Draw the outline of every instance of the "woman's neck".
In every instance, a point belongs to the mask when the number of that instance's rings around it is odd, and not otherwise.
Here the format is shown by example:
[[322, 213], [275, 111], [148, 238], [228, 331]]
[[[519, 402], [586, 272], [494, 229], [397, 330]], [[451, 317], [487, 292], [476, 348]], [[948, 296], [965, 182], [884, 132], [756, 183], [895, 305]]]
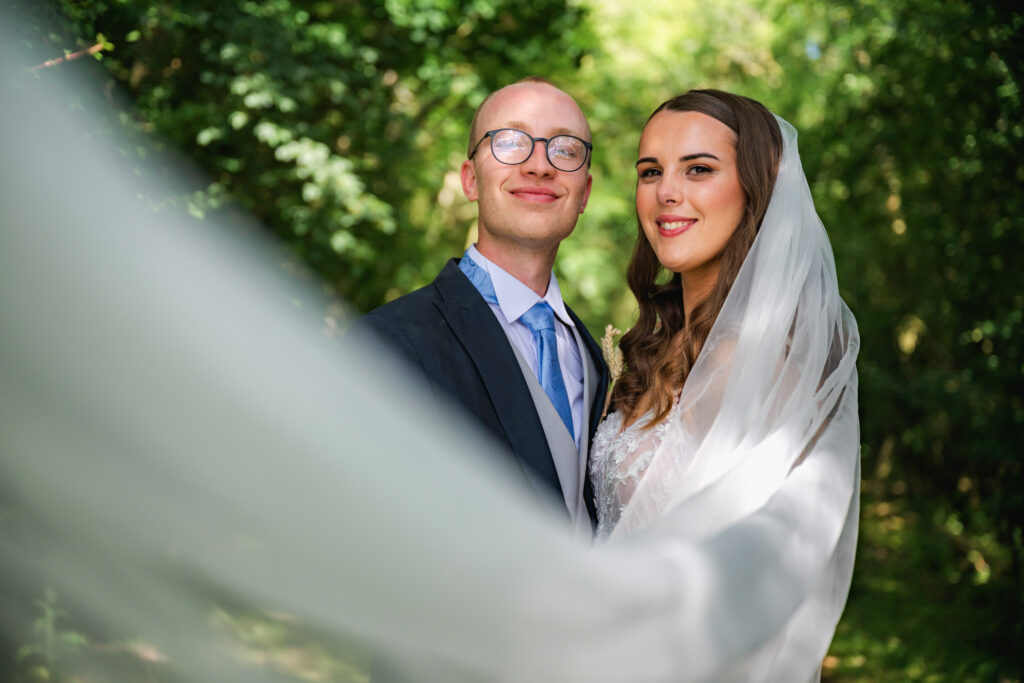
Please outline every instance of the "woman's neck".
[[681, 273], [682, 295], [685, 318], [688, 326], [694, 309], [709, 296], [714, 289], [718, 279], [720, 264], [715, 260], [696, 270], [685, 273]]

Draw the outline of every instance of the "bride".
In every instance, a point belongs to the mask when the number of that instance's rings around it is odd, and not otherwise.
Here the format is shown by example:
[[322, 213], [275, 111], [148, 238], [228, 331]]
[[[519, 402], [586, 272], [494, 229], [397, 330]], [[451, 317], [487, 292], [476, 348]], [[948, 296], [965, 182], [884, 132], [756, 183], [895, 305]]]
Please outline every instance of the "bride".
[[[712, 94], [686, 96], [683, 113], [668, 105], [652, 118], [642, 137], [637, 204], [642, 233], [629, 280], [641, 303], [641, 320], [623, 344], [631, 372], [620, 380], [594, 459], [605, 543], [582, 543], [476, 451], [488, 447], [470, 428], [411, 390], [407, 396], [370, 371], [371, 350], [339, 347], [321, 334], [313, 295], [275, 277], [276, 258], [176, 215], [151, 211], [123, 191], [147, 182], [126, 171], [118, 152], [100, 144], [88, 116], [64, 117], [66, 92], [80, 86], [18, 88], [1, 81], [0, 133], [6, 146], [0, 206], [7, 229], [0, 233], [0, 558], [6, 594], [31, 598], [50, 585], [73, 621], [122, 638], [146, 655], [144, 666], [171, 668], [160, 680], [280, 680], [272, 666], [257, 672], [211, 616], [211, 604], [227, 604], [307, 625], [327, 639], [352, 639], [421, 661], [422, 680], [571, 681], [805, 681], [815, 676], [845, 602], [855, 547], [859, 473], [855, 359], [858, 341], [854, 320], [838, 296], [831, 252], [801, 169], [794, 130], [741, 98]], [[141, 678], [120, 659], [109, 662], [109, 680]], [[12, 641], [22, 633], [5, 621], [0, 627]], [[674, 275], [662, 283], [655, 255]]]
[[[694, 90], [666, 101], [651, 116], [640, 139], [636, 196], [639, 235], [628, 270], [628, 284], [639, 302], [639, 320], [620, 342], [627, 370], [613, 388], [612, 413], [597, 433], [590, 461], [599, 511], [599, 538], [635, 528], [755, 453], [771, 437], [799, 427], [794, 453], [774, 453], [783, 474], [800, 462], [847, 387], [857, 346], [855, 326], [838, 297], [830, 250], [823, 231], [800, 223], [814, 207], [799, 205], [798, 187], [780, 185], [763, 235], [740, 281], [736, 281], [767, 216], [784, 152], [781, 124], [757, 101], [715, 90]], [[796, 150], [791, 150], [787, 171], [792, 175]]]
[[[638, 237], [626, 277], [639, 305], [639, 320], [620, 342], [626, 369], [612, 390], [613, 411], [600, 426], [591, 451], [590, 470], [595, 492], [599, 539], [623, 539], [649, 527], [676, 539], [707, 540], [756, 512], [786, 488], [796, 489], [806, 470], [816, 468], [827, 451], [843, 466], [830, 481], [823, 480], [792, 494], [813, 502], [804, 513], [845, 519], [841, 535], [830, 538], [831, 556], [821, 569], [815, 594], [739, 677], [751, 680], [795, 680], [780, 675], [795, 650], [803, 647], [807, 666], [825, 654], [848, 591], [856, 542], [859, 432], [855, 359], [860, 344], [855, 321], [839, 297], [831, 250], [803, 177], [792, 127], [749, 98], [714, 90], [693, 90], [662, 103], [649, 118], [639, 142], [636, 195]], [[829, 496], [832, 486], [844, 495]]]
[[[639, 307], [639, 320], [620, 342], [627, 370], [614, 387], [613, 412], [598, 432], [590, 461], [599, 510], [598, 538], [638, 525], [635, 513], [619, 522], [659, 449], [671, 460], [672, 475], [686, 486], [665, 492], [679, 498], [700, 485], [684, 474], [694, 465], [700, 444], [692, 410], [685, 409], [681, 394], [764, 219], [782, 155], [782, 139], [779, 125], [768, 111], [754, 101], [719, 91], [692, 91], [665, 102], [652, 114], [641, 136], [637, 164], [636, 204], [639, 233], [627, 277]], [[737, 339], [726, 333], [707, 346], [706, 356], [716, 360], [706, 370], [721, 376], [720, 364], [730, 362]], [[775, 363], [763, 357], [760, 369], [764, 375], [775, 373]], [[738, 421], [729, 427], [744, 430], [751, 426]], [[783, 292], [765, 292], [772, 299]], [[765, 353], [758, 340], [757, 352]]]

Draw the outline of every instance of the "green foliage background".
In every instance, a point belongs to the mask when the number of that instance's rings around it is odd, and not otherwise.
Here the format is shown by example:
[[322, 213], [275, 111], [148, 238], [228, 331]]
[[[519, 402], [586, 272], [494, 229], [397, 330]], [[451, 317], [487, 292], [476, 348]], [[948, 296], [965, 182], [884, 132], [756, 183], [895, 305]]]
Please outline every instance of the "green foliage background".
[[54, 0], [20, 7], [31, 20], [23, 42], [45, 58], [104, 42], [100, 66], [80, 60], [32, 72], [44, 80], [51, 69], [102, 69], [109, 93], [122, 92], [129, 103], [99, 129], [127, 124], [146, 142], [123, 150], [146, 173], [160, 173], [144, 164], [153, 146], [180, 150], [204, 169], [210, 181], [186, 196], [156, 198], [155, 205], [180, 204], [204, 219], [233, 204], [254, 213], [339, 295], [364, 311], [425, 283], [473, 237], [475, 207], [462, 198], [457, 174], [473, 109], [490, 90], [527, 75], [545, 75], [574, 95], [590, 118], [595, 141], [593, 198], [555, 266], [567, 298], [595, 332], [609, 322], [628, 328], [634, 308], [622, 277], [635, 233], [632, 205], [634, 148], [646, 116], [661, 100], [692, 87], [716, 87], [753, 96], [798, 127], [805, 170], [834, 246], [842, 294], [857, 316], [864, 341], [859, 364], [865, 481], [862, 534], [852, 597], [823, 672], [827, 680], [1019, 680], [1024, 670], [1024, 489], [1018, 445], [1024, 430], [1024, 272], [1016, 262], [1024, 242], [1022, 60], [1024, 16], [1008, 4], [942, 0], [857, 0], [853, 2], [533, 0], [239, 1]]

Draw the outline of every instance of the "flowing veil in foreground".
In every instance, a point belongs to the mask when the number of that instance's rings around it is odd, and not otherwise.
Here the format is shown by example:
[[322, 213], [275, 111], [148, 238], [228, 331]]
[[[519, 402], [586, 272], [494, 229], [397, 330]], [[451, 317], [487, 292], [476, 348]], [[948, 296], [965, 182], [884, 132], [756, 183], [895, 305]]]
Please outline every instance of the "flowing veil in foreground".
[[[90, 142], [63, 102], [41, 84], [27, 85], [4, 64], [0, 129], [5, 149], [0, 195], [0, 463], [0, 568], [6, 592], [52, 585], [71, 614], [107, 632], [140, 637], [157, 648], [175, 678], [195, 681], [276, 680], [275, 673], [239, 662], [209, 625], [210, 608], [220, 601], [288, 614], [328, 638], [379, 647], [415, 663], [422, 680], [580, 681], [807, 680], [815, 676], [846, 599], [856, 536], [859, 471], [856, 402], [856, 327], [837, 294], [827, 240], [809, 202], [791, 128], [780, 182], [801, 206], [789, 242], [759, 238], [738, 281], [750, 280], [729, 303], [703, 361], [707, 381], [687, 383], [688, 416], [703, 445], [693, 456], [659, 455], [615, 539], [595, 547], [579, 540], [503, 470], [490, 442], [416, 390], [415, 379], [376, 374], [378, 352], [325, 338], [317, 316], [293, 305], [316, 297], [277, 276], [270, 252], [169, 212], [153, 213], [123, 189], [134, 180], [109, 148]], [[765, 289], [793, 293], [776, 312], [754, 306]], [[800, 341], [826, 328], [825, 344]], [[764, 351], [748, 360], [741, 352], [753, 344]], [[780, 281], [795, 271], [799, 285]]]

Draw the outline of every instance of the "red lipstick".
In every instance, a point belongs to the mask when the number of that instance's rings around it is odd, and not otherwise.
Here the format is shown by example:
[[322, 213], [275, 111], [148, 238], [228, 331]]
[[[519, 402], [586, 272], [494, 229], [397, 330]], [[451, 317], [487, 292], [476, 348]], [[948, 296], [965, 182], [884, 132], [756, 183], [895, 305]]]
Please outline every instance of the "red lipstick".
[[659, 232], [662, 236], [669, 237], [679, 235], [686, 231], [696, 223], [698, 219], [672, 215], [664, 214], [658, 216], [655, 221], [658, 227]]

